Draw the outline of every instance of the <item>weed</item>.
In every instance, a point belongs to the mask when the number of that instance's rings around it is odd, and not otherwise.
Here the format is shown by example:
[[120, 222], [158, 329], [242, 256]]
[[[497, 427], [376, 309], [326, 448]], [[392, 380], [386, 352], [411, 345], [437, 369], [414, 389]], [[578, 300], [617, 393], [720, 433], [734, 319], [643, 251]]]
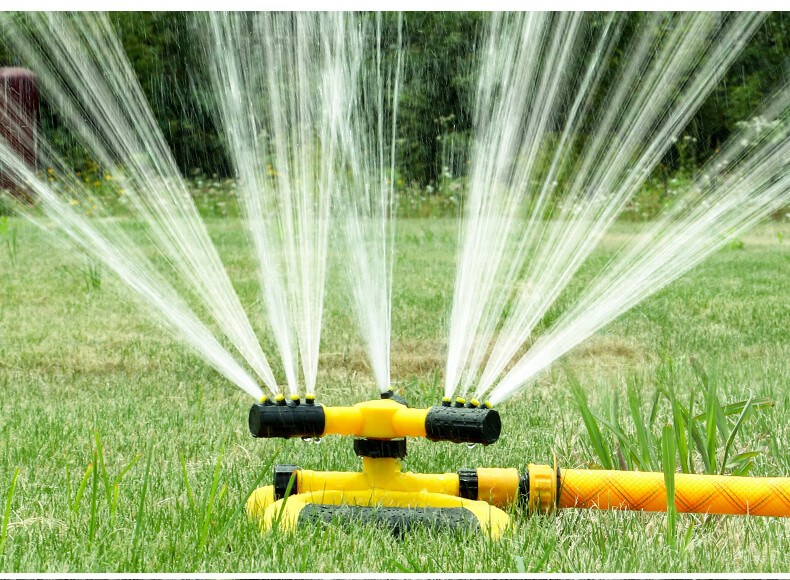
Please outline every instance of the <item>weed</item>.
[[8, 216], [2, 216], [0, 219], [0, 238], [2, 238], [11, 263], [13, 267], [16, 267], [18, 251], [18, 231], [16, 226], [12, 224], [9, 224]]
[[88, 260], [84, 275], [87, 291], [95, 290], [100, 290], [102, 282], [102, 270], [100, 261]]

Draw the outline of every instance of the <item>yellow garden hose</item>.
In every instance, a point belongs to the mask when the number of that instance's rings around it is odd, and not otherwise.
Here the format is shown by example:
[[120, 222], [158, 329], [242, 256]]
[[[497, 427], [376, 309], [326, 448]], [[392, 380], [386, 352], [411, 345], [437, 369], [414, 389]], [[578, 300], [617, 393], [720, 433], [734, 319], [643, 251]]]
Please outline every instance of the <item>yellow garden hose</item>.
[[[675, 504], [678, 512], [712, 514], [751, 515], [790, 517], [790, 478], [778, 477], [748, 477], [712, 475], [675, 474]], [[561, 474], [561, 483], [558, 507], [565, 508], [620, 509], [650, 511], [666, 511], [666, 492], [663, 473], [598, 470], [562, 469]]]

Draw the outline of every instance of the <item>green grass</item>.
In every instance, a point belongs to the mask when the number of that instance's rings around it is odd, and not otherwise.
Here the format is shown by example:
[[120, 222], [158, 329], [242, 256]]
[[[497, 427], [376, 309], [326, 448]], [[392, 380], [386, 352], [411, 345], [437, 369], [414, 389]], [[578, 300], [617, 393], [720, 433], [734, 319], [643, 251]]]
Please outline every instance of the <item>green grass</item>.
[[[0, 244], [0, 503], [5, 509], [0, 572], [386, 572], [675, 571], [790, 572], [790, 521], [760, 518], [676, 516], [676, 541], [667, 540], [667, 515], [569, 510], [554, 515], [529, 517], [514, 507], [514, 530], [502, 540], [419, 531], [399, 541], [376, 528], [314, 529], [291, 535], [276, 531], [262, 535], [240, 508], [256, 481], [269, 483], [272, 459], [315, 469], [358, 470], [350, 441], [332, 435], [320, 443], [252, 440], [245, 419], [251, 400], [182, 348], [126, 300], [111, 275], [80, 258], [67, 259], [50, 248], [32, 228], [10, 217], [6, 226], [14, 230], [14, 245]], [[789, 383], [790, 257], [788, 224], [769, 223], [743, 239], [743, 248], [728, 247], [579, 347], [563, 360], [583, 385], [591, 413], [608, 418], [614, 397], [627, 402], [619, 412], [631, 413], [633, 403], [648, 418], [654, 391], [668, 388], [687, 406], [692, 387], [697, 393], [691, 416], [706, 412], [705, 395], [690, 357], [707, 369], [715, 366], [721, 404], [771, 397], [776, 404], [744, 419], [731, 445], [730, 458], [751, 444], [760, 448], [750, 475], [790, 475]], [[396, 386], [416, 405], [434, 404], [441, 395], [445, 330], [453, 288], [455, 220], [402, 221], [398, 237], [393, 312], [393, 370]], [[502, 408], [503, 437], [489, 449], [411, 440], [404, 468], [424, 472], [454, 472], [464, 466], [513, 466], [522, 471], [529, 462], [550, 462], [554, 451], [565, 468], [601, 464], [560, 364]], [[336, 267], [329, 280], [318, 395], [327, 404], [348, 404], [377, 394], [346, 303], [339, 292]], [[268, 353], [274, 352], [260, 316], [256, 277], [239, 222], [214, 220], [209, 227]], [[548, 317], [556, 316], [634, 224], [619, 224]], [[661, 404], [654, 422], [660, 451], [662, 425], [674, 424], [672, 406]], [[632, 442], [649, 436], [629, 421], [619, 424]], [[638, 385], [640, 397], [632, 403], [627, 385]]]

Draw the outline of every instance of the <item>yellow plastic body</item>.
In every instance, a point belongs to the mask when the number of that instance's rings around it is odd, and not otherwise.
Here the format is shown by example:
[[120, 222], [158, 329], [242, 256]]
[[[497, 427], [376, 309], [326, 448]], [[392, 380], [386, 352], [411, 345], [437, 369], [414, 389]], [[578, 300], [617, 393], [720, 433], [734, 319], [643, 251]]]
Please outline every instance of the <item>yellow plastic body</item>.
[[511, 505], [517, 500], [518, 495], [520, 475], [517, 469], [513, 468], [479, 468], [476, 470], [478, 478], [478, 500], [485, 501], [495, 506], [504, 507]]
[[[458, 498], [459, 485], [458, 474], [420, 474], [400, 471], [400, 461], [392, 458], [374, 458], [363, 457], [363, 472], [356, 473], [298, 470], [296, 480], [296, 488], [291, 496], [275, 501], [273, 485], [259, 488], [252, 494], [247, 503], [247, 510], [251, 517], [259, 518], [264, 529], [269, 529], [279, 517], [280, 526], [287, 530], [295, 529], [301, 510], [309, 503], [340, 505], [393, 507], [411, 508], [420, 507], [442, 508], [447, 507], [468, 509], [477, 519], [482, 529], [495, 539], [500, 537], [509, 526], [510, 518], [504, 511], [482, 500], [481, 495], [496, 497], [504, 501], [517, 493], [518, 481], [516, 470], [480, 469], [493, 487], [478, 494], [478, 500]], [[515, 489], [512, 485], [515, 472]]]
[[429, 409], [418, 409], [408, 408], [392, 400], [383, 399], [361, 402], [351, 407], [324, 407], [325, 422], [324, 435], [334, 434], [351, 435], [364, 438], [389, 439], [408, 437], [426, 437], [425, 422]]

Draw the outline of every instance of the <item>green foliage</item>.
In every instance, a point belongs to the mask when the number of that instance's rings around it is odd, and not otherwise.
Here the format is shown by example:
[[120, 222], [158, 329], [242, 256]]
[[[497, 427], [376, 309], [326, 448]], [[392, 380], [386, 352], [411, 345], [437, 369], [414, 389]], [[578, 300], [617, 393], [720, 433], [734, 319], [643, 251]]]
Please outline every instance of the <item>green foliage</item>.
[[[398, 127], [398, 165], [404, 193], [403, 215], [454, 215], [460, 200], [457, 191], [442, 185], [449, 175], [453, 179], [465, 176], [472, 129], [472, 111], [479, 58], [478, 48], [485, 29], [487, 15], [473, 12], [411, 12], [403, 14], [403, 71], [399, 104]], [[212, 116], [213, 99], [207, 72], [200, 55], [201, 44], [188, 12], [118, 12], [110, 16], [159, 126], [181, 170], [188, 175], [195, 169], [222, 179], [231, 174], [228, 155]], [[685, 134], [675, 142], [626, 217], [637, 220], [651, 217], [670, 197], [669, 175], [682, 179], [712, 155], [741, 121], [750, 119], [758, 107], [787, 75], [790, 31], [790, 13], [777, 13], [770, 15], [686, 127]], [[73, 139], [44, 99], [42, 103], [42, 120], [44, 129], [77, 170], [87, 172], [93, 162], [86, 149]], [[398, 15], [386, 12], [383, 16], [384, 63], [393, 64]], [[610, 78], [627, 58], [628, 41], [635, 30], [631, 22], [624, 32], [621, 44], [615, 51]], [[7, 44], [0, 41], [0, 65], [24, 65]], [[598, 29], [601, 16], [591, 12], [588, 25], [592, 35]], [[429, 202], [419, 198], [451, 198], [455, 201]]]
[[612, 394], [606, 417], [590, 410], [585, 392], [572, 370], [566, 367], [566, 374], [574, 401], [582, 417], [593, 450], [601, 468], [648, 471], [666, 470], [667, 450], [662, 435], [654, 434], [653, 429], [660, 412], [665, 414], [670, 421], [664, 429], [671, 428], [673, 436], [673, 456], [677, 455], [682, 473], [746, 475], [754, 466], [753, 459], [760, 455], [756, 440], [742, 445], [738, 453], [732, 454], [736, 438], [747, 419], [774, 405], [773, 399], [751, 397], [745, 401], [723, 405], [718, 398], [718, 383], [715, 373], [708, 374], [698, 361], [693, 361], [693, 367], [699, 381], [704, 407], [695, 415], [695, 389], [690, 389], [687, 406], [675, 394], [675, 369], [671, 360], [667, 360], [657, 371], [657, 386], [648, 412], [645, 416], [641, 399], [642, 384], [635, 376], [627, 386], [628, 410], [625, 416], [633, 424], [627, 429], [621, 428], [617, 393]]
[[399, 165], [407, 183], [415, 182], [423, 187], [438, 180], [443, 166], [452, 154], [457, 158], [462, 157], [472, 126], [471, 109], [476, 80], [477, 54], [476, 48], [485, 16], [479, 13], [414, 12], [403, 15], [403, 47], [406, 66], [400, 98], [398, 121], [398, 147]]
[[200, 55], [202, 38], [198, 37], [191, 21], [193, 14], [185, 12], [118, 12], [112, 17], [127, 55], [171, 151], [182, 172], [188, 173], [195, 168], [203, 168], [209, 173], [229, 174], [230, 167], [223, 140], [212, 119], [209, 75]]

